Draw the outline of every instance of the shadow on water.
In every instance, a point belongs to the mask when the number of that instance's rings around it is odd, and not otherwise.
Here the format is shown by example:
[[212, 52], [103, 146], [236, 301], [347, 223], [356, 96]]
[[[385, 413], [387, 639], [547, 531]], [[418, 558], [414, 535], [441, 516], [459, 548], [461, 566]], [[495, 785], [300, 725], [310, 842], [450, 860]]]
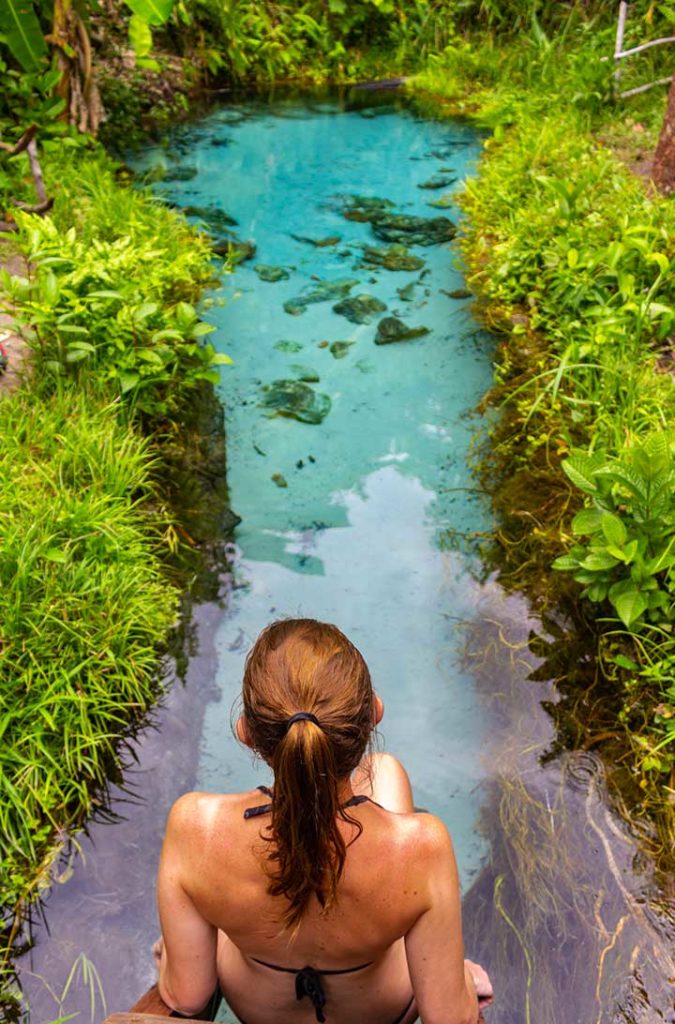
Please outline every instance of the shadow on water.
[[[432, 125], [407, 113], [401, 99], [369, 93], [304, 97], [287, 94], [268, 106], [242, 101], [183, 129], [146, 158], [174, 169], [157, 187], [168, 200], [183, 207], [199, 204], [224, 231], [222, 199], [243, 237], [254, 237], [267, 270], [284, 269], [288, 277], [258, 279], [248, 263], [227, 282], [228, 306], [214, 314], [223, 348], [236, 358], [227, 386], [229, 471], [234, 506], [244, 519], [234, 538], [232, 590], [224, 607], [220, 574], [200, 587], [185, 638], [189, 657], [133, 748], [136, 762], [110, 803], [116, 822], [95, 821], [59, 870], [45, 902], [45, 923], [35, 922], [33, 949], [18, 965], [34, 1024], [75, 1012], [77, 1024], [101, 1021], [107, 1012], [127, 1008], [153, 980], [151, 945], [157, 934], [153, 884], [166, 814], [175, 797], [192, 788], [234, 789], [254, 781], [249, 755], [235, 748], [227, 727], [247, 648], [262, 624], [274, 615], [302, 612], [337, 620], [363, 649], [387, 705], [385, 740], [409, 765], [419, 801], [441, 815], [454, 833], [465, 885], [464, 916], [467, 954], [490, 970], [498, 998], [486, 1015], [487, 1024], [640, 1024], [673, 1021], [673, 900], [607, 799], [601, 765], [592, 753], [560, 751], [554, 725], [559, 694], [542, 676], [541, 649], [551, 640], [520, 597], [506, 595], [492, 579], [479, 583], [477, 568], [460, 544], [442, 551], [442, 537], [463, 538], [489, 528], [489, 516], [465, 464], [475, 425], [468, 413], [489, 384], [490, 339], [471, 320], [461, 277], [446, 247], [415, 248], [428, 265], [416, 279], [358, 263], [369, 229], [362, 203], [348, 219], [327, 200], [337, 192], [373, 192], [421, 215], [447, 160], [467, 174], [478, 152], [478, 137], [462, 125]], [[399, 317], [432, 327], [428, 337], [410, 343], [374, 347], [375, 324], [354, 323], [316, 303], [297, 315], [297, 302], [319, 273], [327, 280], [354, 273]], [[333, 407], [320, 427], [261, 414], [261, 397], [273, 376], [288, 376], [295, 358], [319, 374]], [[317, 240], [341, 234], [341, 248], [308, 246], [309, 233]], [[315, 168], [326, 157], [325, 192], [317, 188]], [[87, 984], [81, 953], [97, 968]], [[337, 170], [346, 175], [345, 188], [336, 189]], [[346, 347], [330, 352], [333, 337]], [[339, 141], [347, 123], [350, 144]]]

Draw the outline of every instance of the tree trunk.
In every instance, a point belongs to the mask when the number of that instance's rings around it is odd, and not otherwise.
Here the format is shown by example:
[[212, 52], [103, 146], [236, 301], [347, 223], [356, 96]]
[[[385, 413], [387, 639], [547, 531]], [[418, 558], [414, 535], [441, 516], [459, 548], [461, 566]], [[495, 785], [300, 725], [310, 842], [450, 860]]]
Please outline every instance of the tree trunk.
[[658, 144], [655, 152], [652, 176], [656, 186], [662, 194], [668, 196], [675, 192], [675, 74], [672, 81], [664, 120]]

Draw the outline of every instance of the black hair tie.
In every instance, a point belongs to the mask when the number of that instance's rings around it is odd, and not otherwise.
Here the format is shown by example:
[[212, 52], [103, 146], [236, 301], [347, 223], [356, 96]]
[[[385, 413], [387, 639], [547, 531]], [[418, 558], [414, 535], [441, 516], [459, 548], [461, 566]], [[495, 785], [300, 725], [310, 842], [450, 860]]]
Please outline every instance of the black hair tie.
[[317, 727], [321, 728], [320, 723], [316, 716], [311, 713], [301, 711], [288, 718], [286, 722], [286, 730], [287, 732], [294, 723], [298, 721], [312, 721]]

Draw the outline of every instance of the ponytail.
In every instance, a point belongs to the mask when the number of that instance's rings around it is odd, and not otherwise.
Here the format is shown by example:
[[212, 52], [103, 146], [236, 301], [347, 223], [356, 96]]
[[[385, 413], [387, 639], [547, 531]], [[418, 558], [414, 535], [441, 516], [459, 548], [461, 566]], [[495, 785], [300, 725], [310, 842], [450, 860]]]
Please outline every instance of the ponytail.
[[339, 781], [332, 743], [322, 728], [311, 721], [297, 721], [290, 726], [275, 750], [272, 761], [274, 788], [270, 834], [266, 837], [272, 845], [270, 860], [277, 868], [271, 875], [269, 890], [271, 895], [285, 897], [289, 904], [284, 916], [284, 924], [291, 929], [297, 928], [313, 894], [326, 910], [334, 904], [346, 857], [346, 845], [338, 825], [338, 818], [356, 825], [359, 836], [363, 828], [357, 820], [348, 816], [339, 804], [338, 785]]
[[360, 653], [336, 627], [309, 619], [279, 621], [265, 628], [246, 660], [243, 690], [244, 715], [254, 748], [274, 770], [271, 824], [263, 837], [269, 845], [268, 865], [269, 893], [286, 901], [282, 924], [295, 932], [313, 896], [326, 911], [336, 902], [338, 887], [345, 865], [347, 845], [340, 831], [340, 822], [354, 825], [357, 839], [363, 828], [340, 804], [340, 788], [360, 762], [367, 747], [373, 727], [374, 697], [368, 668]]

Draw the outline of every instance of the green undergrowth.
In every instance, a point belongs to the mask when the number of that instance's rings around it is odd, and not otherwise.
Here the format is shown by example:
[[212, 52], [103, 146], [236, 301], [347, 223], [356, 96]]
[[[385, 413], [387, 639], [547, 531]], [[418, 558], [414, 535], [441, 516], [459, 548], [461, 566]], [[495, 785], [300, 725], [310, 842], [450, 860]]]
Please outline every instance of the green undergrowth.
[[[199, 542], [186, 509], [173, 506], [175, 480], [189, 481], [192, 462], [208, 476], [221, 442], [212, 390], [221, 361], [205, 338], [211, 330], [193, 306], [216, 274], [208, 239], [144, 191], [131, 188], [127, 175], [92, 143], [70, 147], [47, 147], [44, 156], [45, 183], [56, 202], [47, 217], [16, 213], [19, 229], [12, 242], [28, 261], [25, 277], [0, 276], [0, 303], [12, 311], [15, 324], [31, 348], [30, 373], [19, 393], [0, 398], [0, 483], [3, 497], [0, 511], [0, 815], [1, 1000], [11, 1000], [11, 957], [22, 919], [49, 881], [51, 867], [67, 839], [104, 802], [109, 779], [119, 780], [127, 749], [125, 741], [159, 695], [165, 651], [178, 616], [178, 592], [187, 579], [176, 561], [176, 549]], [[204, 448], [195, 409], [210, 400], [209, 451]], [[187, 489], [198, 513], [201, 497], [193, 482]]]
[[[467, 182], [462, 201], [465, 218], [462, 251], [483, 320], [499, 334], [495, 385], [486, 402], [500, 409], [478, 469], [492, 494], [500, 523], [492, 553], [506, 585], [529, 592], [539, 610], [556, 607], [570, 616], [596, 647], [597, 659], [584, 668], [584, 680], [597, 699], [596, 712], [579, 716], [564, 739], [575, 744], [604, 746], [621, 799], [650, 825], [654, 849], [669, 862], [675, 837], [675, 436], [671, 429], [675, 412], [673, 336], [675, 331], [675, 204], [656, 195], [625, 161], [637, 162], [653, 148], [664, 111], [664, 89], [624, 102], [612, 101], [612, 67], [600, 58], [612, 50], [609, 30], [572, 45], [536, 35], [507, 47], [458, 41], [435, 59], [413, 85], [422, 110], [467, 116], [491, 131], [475, 178]], [[647, 78], [659, 68], [642, 68]]]

